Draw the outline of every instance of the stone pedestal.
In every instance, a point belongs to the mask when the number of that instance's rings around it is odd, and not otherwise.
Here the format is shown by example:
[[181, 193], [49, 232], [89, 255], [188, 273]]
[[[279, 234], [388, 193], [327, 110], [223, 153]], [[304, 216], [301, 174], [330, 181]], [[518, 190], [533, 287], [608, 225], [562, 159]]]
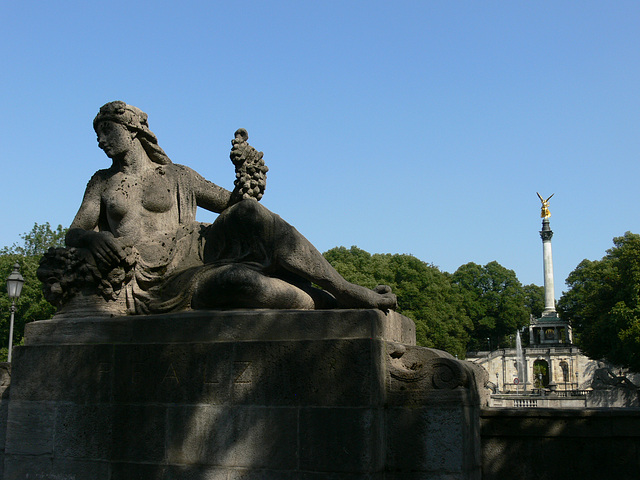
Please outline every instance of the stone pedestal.
[[612, 388], [596, 389], [589, 391], [586, 400], [586, 406], [589, 408], [640, 408], [640, 392], [637, 388], [619, 387], [610, 387]]
[[4, 464], [4, 457], [6, 434], [7, 419], [9, 399], [9, 389], [11, 373], [11, 363], [1, 362], [0, 365], [0, 478], [4, 478], [3, 472]]
[[265, 311], [193, 312], [172, 315], [94, 319], [66, 319], [35, 322], [27, 326], [25, 345], [14, 350], [6, 430], [4, 479], [134, 480], [346, 479], [480, 479], [479, 415], [481, 374], [469, 363], [456, 360], [446, 353], [415, 346], [414, 322], [398, 314], [375, 310]]

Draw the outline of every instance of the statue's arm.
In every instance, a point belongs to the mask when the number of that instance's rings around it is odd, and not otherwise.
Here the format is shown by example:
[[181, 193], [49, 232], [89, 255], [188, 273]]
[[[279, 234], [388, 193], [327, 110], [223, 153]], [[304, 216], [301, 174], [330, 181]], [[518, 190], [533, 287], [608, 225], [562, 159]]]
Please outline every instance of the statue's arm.
[[180, 179], [179, 185], [187, 182], [190, 190], [195, 196], [197, 206], [216, 213], [220, 213], [241, 200], [247, 198], [262, 199], [266, 184], [266, 173], [268, 169], [262, 160], [263, 154], [247, 143], [248, 135], [245, 129], [239, 129], [235, 134], [235, 138], [232, 142], [232, 148], [230, 157], [235, 167], [236, 175], [233, 192], [219, 186], [207, 180], [190, 168], [180, 165], [174, 164], [179, 170]]
[[68, 247], [79, 247], [83, 246], [83, 239], [90, 231], [97, 231], [99, 218], [100, 214], [102, 182], [98, 171], [90, 180], [87, 185], [81, 205], [69, 229], [65, 239]]
[[188, 176], [187, 180], [190, 184], [195, 196], [197, 206], [216, 213], [220, 213], [230, 206], [231, 202], [231, 192], [228, 190], [209, 181], [193, 170], [187, 167], [181, 166], [183, 173]]
[[124, 256], [122, 249], [115, 241], [113, 234], [108, 231], [99, 231], [102, 191], [104, 183], [104, 178], [98, 171], [90, 180], [85, 191], [82, 203], [65, 237], [67, 247], [84, 247], [90, 249], [98, 261], [110, 264], [118, 263]]

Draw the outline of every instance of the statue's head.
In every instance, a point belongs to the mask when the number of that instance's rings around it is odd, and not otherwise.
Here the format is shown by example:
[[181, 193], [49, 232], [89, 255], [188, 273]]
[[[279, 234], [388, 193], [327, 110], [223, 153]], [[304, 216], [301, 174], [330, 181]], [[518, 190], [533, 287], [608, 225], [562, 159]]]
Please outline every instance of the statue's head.
[[129, 131], [134, 132], [152, 161], [161, 164], [167, 164], [171, 162], [162, 149], [158, 146], [158, 142], [157, 138], [149, 128], [147, 114], [135, 106], [129, 105], [122, 101], [114, 101], [106, 104], [101, 107], [93, 122], [94, 129], [97, 134], [97, 129], [99, 124], [106, 121], [116, 123], [125, 126]]
[[97, 129], [98, 124], [104, 121], [111, 121], [123, 125], [132, 132], [141, 133], [155, 143], [157, 143], [157, 138], [150, 130], [148, 124], [148, 117], [146, 113], [134, 106], [129, 105], [122, 101], [114, 101], [106, 104], [101, 107], [93, 122], [94, 130]]

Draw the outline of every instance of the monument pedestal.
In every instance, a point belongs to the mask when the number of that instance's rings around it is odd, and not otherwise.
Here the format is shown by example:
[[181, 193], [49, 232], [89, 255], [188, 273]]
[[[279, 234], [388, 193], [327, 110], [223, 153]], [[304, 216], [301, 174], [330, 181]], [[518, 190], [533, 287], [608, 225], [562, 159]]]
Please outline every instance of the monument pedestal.
[[14, 350], [6, 432], [4, 479], [142, 480], [342, 479], [480, 479], [479, 412], [483, 379], [470, 363], [458, 361], [444, 352], [415, 346], [414, 322], [396, 313], [369, 310], [293, 311], [254, 310], [90, 319], [61, 319], [28, 323], [24, 345]]

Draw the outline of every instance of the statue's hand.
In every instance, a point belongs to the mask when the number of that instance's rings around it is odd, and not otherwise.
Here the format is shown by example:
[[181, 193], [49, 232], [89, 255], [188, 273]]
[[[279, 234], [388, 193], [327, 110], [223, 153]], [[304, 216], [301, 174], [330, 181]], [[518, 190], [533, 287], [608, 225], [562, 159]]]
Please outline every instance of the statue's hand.
[[114, 236], [109, 232], [88, 232], [83, 242], [86, 246], [93, 254], [97, 262], [107, 266], [113, 266], [118, 264], [125, 259], [125, 253], [123, 249], [116, 240]]

